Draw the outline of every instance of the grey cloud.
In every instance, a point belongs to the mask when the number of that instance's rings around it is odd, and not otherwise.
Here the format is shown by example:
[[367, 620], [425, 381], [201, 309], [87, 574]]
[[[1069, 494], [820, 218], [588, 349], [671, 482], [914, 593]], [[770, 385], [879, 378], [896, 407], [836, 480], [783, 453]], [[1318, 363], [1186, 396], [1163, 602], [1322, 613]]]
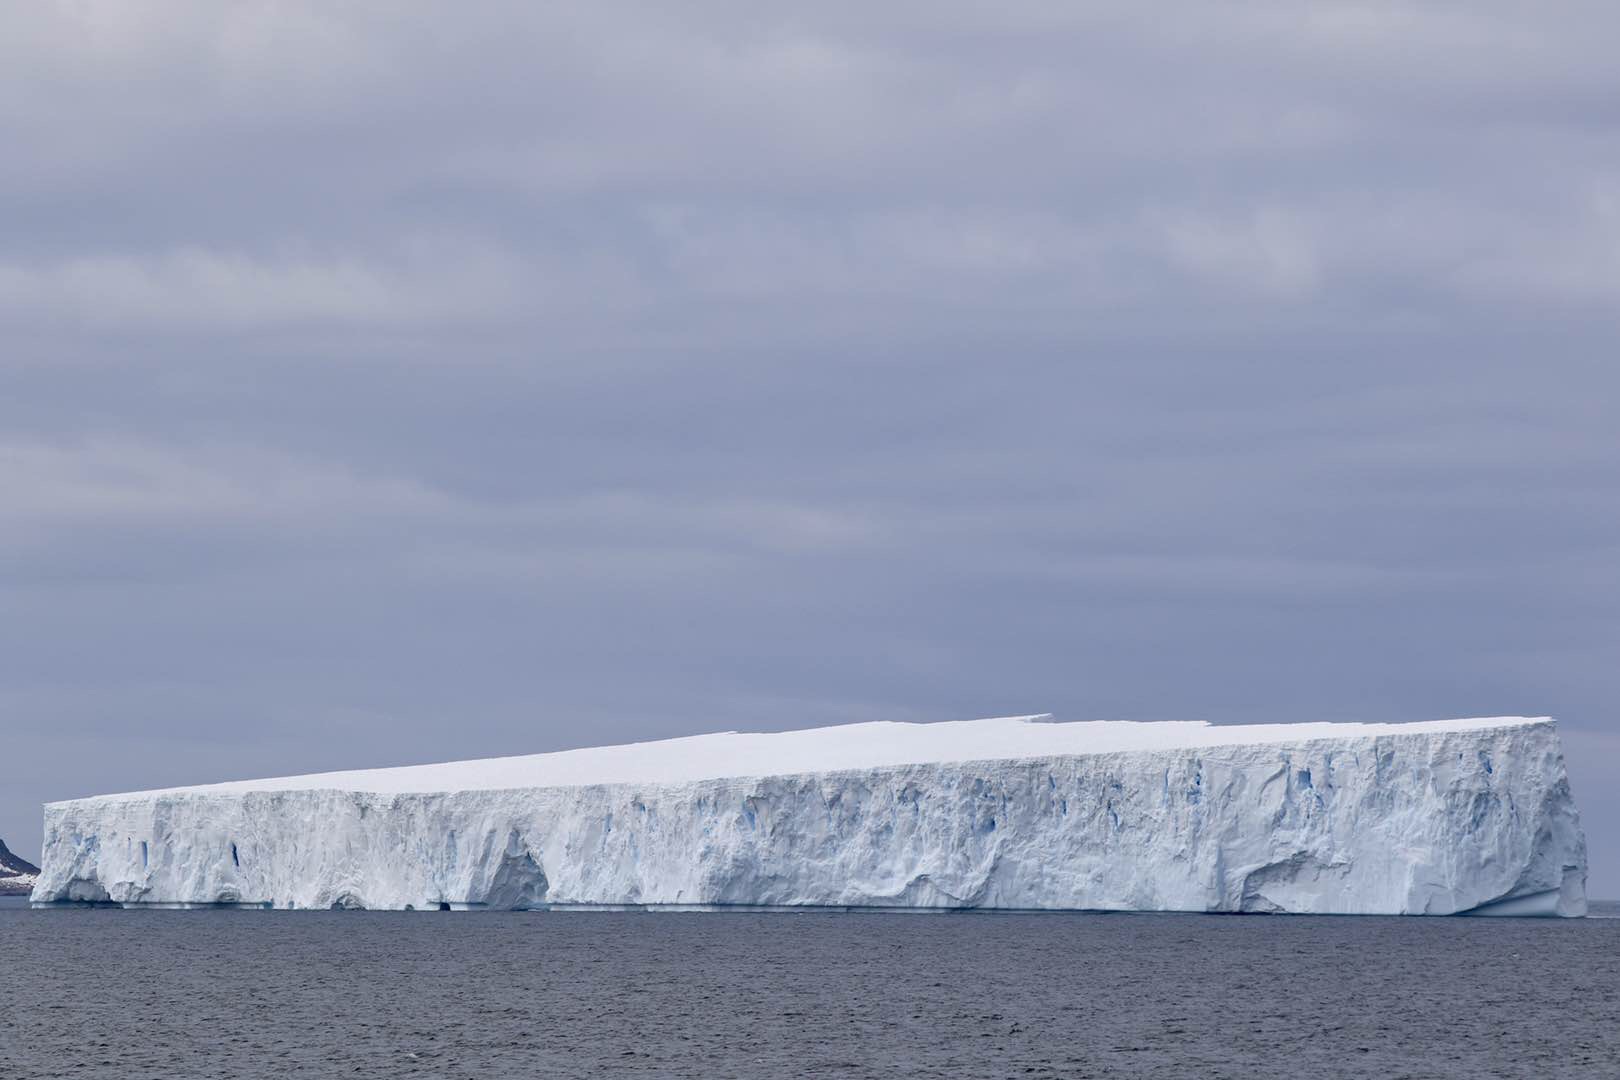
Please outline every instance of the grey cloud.
[[1566, 719], [1600, 894], [1620, 891], [1614, 720], [1620, 489], [1613, 306], [1620, 291], [1611, 5], [1569, 4], [1560, 19], [1513, 4], [1167, 5], [829, 5], [789, 14], [749, 5], [536, 7], [173, 3], [143, 10], [45, 4], [13, 20], [1, 45], [0, 332], [0, 716], [8, 749], [30, 763], [0, 800], [0, 837], [27, 853], [43, 798], [226, 777], [541, 749], [720, 728], [1026, 712], [1240, 721], [1552, 712]]

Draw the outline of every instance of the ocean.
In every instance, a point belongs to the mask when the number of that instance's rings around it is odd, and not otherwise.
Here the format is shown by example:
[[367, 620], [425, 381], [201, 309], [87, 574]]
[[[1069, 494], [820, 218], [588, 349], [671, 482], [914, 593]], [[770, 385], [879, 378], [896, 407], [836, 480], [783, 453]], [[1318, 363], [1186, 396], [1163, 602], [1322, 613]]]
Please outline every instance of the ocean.
[[7, 977], [0, 1031], [0, 1076], [24, 1078], [261, 1078], [883, 1077], [1488, 1078], [1620, 1078], [1620, 918], [1553, 920], [1277, 916], [766, 913], [439, 913], [45, 910], [0, 905], [0, 968]]

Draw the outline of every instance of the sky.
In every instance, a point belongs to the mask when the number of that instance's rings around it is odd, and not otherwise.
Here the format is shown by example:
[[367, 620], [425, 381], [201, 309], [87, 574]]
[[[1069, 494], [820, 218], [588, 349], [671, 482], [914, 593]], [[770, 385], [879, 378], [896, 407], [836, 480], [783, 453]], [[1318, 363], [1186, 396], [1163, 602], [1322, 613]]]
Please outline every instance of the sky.
[[1404, 720], [1511, 714], [1559, 716], [1592, 852], [1591, 893], [1620, 897], [1620, 234], [1620, 8], [1610, 3], [1132, 3], [511, 4], [158, 2], [136, 6], [39, 2], [9, 12], [0, 54], [0, 838], [37, 857], [41, 802], [108, 791], [557, 749], [710, 731], [1052, 712], [1065, 719]]

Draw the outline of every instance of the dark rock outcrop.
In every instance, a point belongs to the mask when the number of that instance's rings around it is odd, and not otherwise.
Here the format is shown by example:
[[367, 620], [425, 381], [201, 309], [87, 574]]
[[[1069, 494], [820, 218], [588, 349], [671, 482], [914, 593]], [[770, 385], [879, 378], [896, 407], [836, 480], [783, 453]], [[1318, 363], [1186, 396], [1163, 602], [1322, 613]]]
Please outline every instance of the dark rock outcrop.
[[11, 895], [27, 895], [32, 891], [39, 868], [11, 852], [4, 842], [0, 839], [0, 896]]

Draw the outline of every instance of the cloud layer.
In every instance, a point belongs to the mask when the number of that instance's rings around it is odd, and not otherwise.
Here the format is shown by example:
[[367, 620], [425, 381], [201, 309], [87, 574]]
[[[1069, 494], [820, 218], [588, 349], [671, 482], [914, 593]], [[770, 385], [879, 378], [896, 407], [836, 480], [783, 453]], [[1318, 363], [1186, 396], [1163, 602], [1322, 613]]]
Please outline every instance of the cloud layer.
[[42, 799], [217, 778], [541, 749], [722, 728], [1054, 710], [1069, 717], [1386, 720], [1522, 712], [1563, 716], [1594, 844], [1594, 891], [1620, 895], [1614, 662], [1620, 636], [1617, 306], [1620, 301], [1620, 96], [1609, 47], [1620, 27], [1613, 5], [1416, 4], [1072, 5], [838, 5], [788, 13], [747, 5], [482, 6], [163, 3], [141, 11], [60, 2], [17, 14], [0, 43], [0, 215], [0, 606], [0, 720], [13, 769], [0, 799], [0, 837], [29, 852]]

